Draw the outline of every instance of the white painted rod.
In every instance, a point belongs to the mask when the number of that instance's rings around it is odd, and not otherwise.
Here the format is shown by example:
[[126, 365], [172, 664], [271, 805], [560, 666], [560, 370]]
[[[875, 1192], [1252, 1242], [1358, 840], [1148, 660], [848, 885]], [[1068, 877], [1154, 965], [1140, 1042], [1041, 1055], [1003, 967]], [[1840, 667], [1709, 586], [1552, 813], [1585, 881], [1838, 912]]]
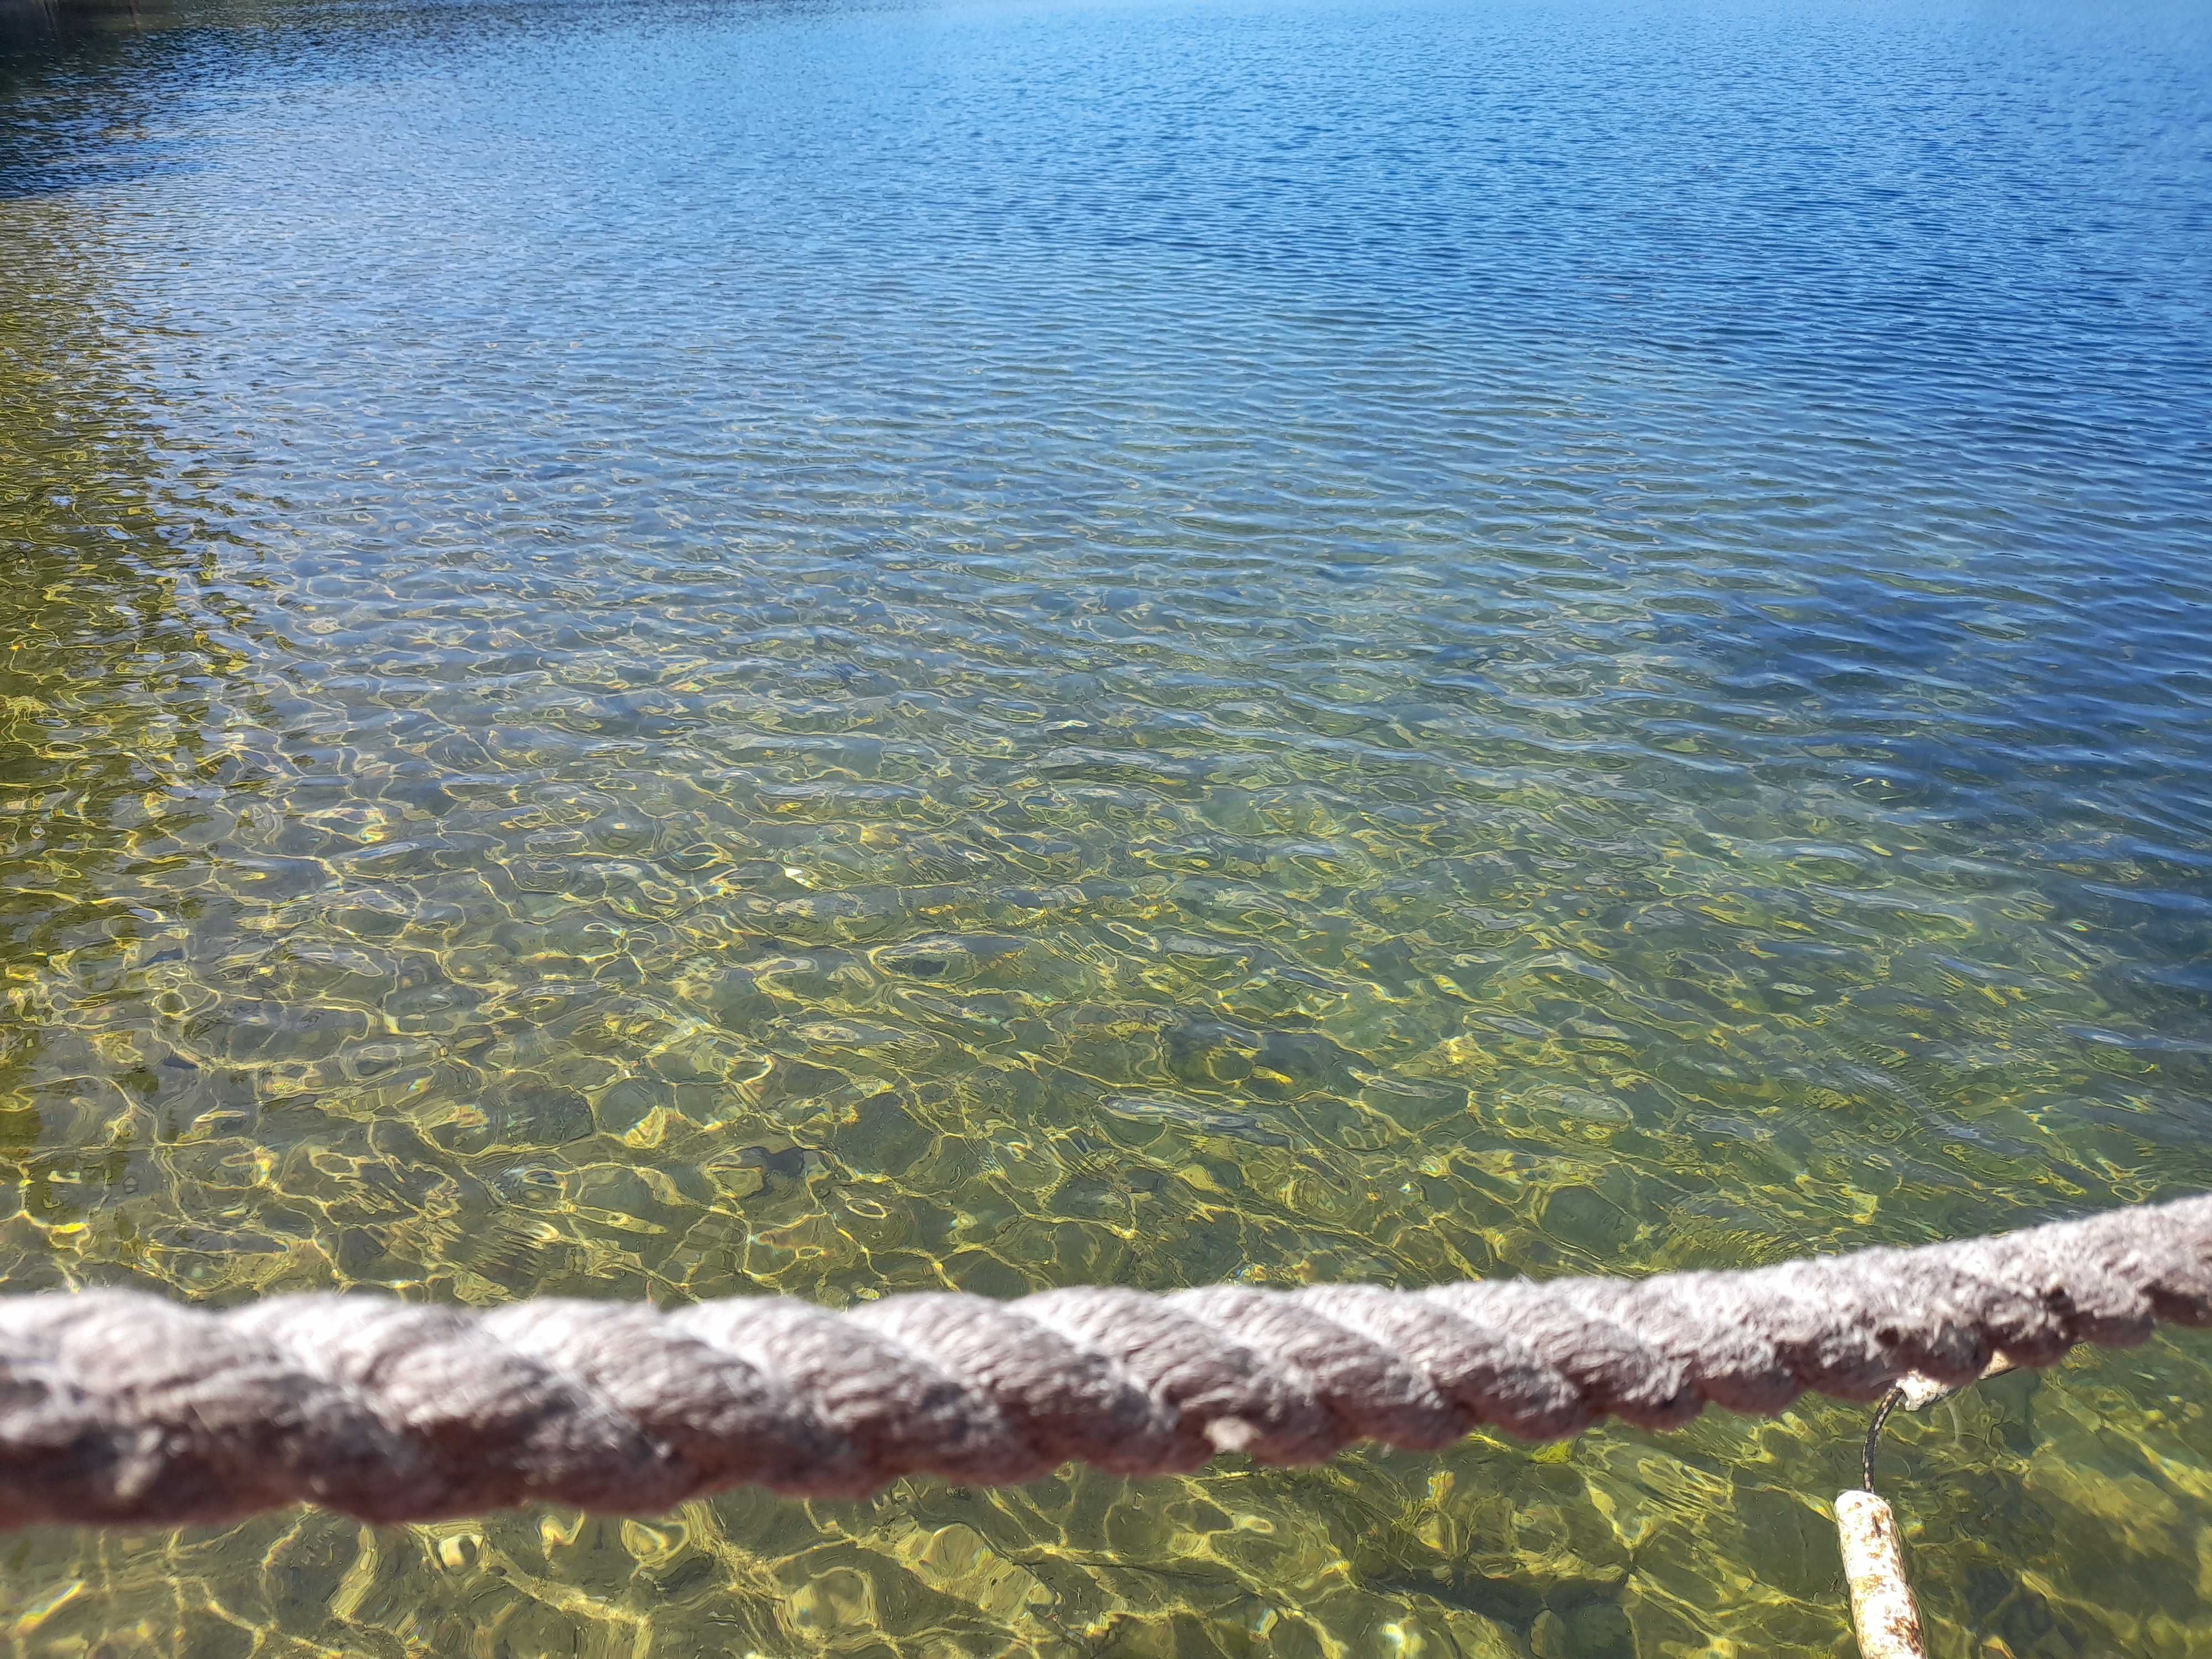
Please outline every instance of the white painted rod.
[[1856, 1488], [1839, 1494], [1834, 1506], [1861, 1659], [1927, 1659], [1919, 1616], [1906, 1578], [1899, 1533], [1892, 1507], [1875, 1492]]

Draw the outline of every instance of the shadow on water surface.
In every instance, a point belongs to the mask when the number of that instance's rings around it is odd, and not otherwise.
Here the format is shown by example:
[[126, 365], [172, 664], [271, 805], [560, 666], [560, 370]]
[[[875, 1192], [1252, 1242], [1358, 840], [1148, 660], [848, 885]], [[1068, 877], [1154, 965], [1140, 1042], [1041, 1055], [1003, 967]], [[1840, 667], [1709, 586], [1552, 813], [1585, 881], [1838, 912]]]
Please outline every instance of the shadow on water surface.
[[[221, 739], [210, 735], [225, 679], [239, 661], [222, 606], [199, 591], [209, 554], [185, 550], [153, 434], [159, 424], [102, 276], [99, 239], [65, 200], [19, 202], [5, 226], [12, 277], [0, 301], [0, 964], [11, 1016], [0, 1024], [0, 1130], [16, 1186], [11, 1226], [81, 1228], [87, 1211], [148, 1182], [152, 1125], [177, 1079], [152, 1070], [126, 1037], [104, 1028], [100, 1005], [134, 972], [181, 960], [194, 911], [170, 893], [163, 877], [207, 831], [207, 805], [222, 783]], [[19, 1255], [8, 1277], [24, 1286], [46, 1279]]]

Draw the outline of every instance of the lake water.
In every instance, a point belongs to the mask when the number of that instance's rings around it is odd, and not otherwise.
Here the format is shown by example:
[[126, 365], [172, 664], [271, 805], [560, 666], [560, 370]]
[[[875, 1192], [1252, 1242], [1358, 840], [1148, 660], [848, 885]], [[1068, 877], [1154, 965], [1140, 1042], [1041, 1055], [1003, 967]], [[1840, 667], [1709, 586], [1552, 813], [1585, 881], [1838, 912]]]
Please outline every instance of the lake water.
[[[841, 1304], [902, 1289], [1373, 1279], [1727, 1265], [1990, 1229], [2212, 1186], [2212, 23], [2202, 6], [1751, 0], [874, 4], [209, 3], [0, 60], [0, 1269], [9, 1290], [127, 1282], [214, 1302], [334, 1285], [484, 1304], [539, 1292], [678, 1300], [768, 1289]], [[1357, 1655], [1581, 1659], [1850, 1651], [1827, 1498], [1854, 1479], [1863, 1412], [1814, 1402], [1780, 1419], [1400, 1455], [1135, 1485], [1084, 1474], [1005, 1493], [909, 1482], [865, 1504], [728, 1498], [646, 1523], [547, 1513], [380, 1532], [314, 1513], [168, 1538], [46, 1532], [0, 1540], [8, 1650], [24, 1656]], [[2212, 1338], [2186, 1336], [1996, 1383], [1898, 1429], [1884, 1469], [1943, 1659], [2212, 1651]]]

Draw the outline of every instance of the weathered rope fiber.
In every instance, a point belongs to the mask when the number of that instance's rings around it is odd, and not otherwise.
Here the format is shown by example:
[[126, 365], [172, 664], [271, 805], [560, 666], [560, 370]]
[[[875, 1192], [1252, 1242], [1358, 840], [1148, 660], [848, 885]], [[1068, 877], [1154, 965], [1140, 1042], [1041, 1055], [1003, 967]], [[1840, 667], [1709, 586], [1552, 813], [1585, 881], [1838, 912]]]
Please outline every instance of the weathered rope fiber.
[[218, 1314], [122, 1291], [0, 1299], [0, 1527], [52, 1521], [142, 1525], [213, 1522], [308, 1501], [378, 1522], [434, 1518], [540, 1502], [644, 1513], [743, 1482], [806, 1497], [864, 1494], [910, 1473], [993, 1485], [1033, 1480], [1073, 1459], [1127, 1475], [1191, 1470], [1224, 1448], [1273, 1464], [1316, 1462], [1357, 1439], [1434, 1449], [1484, 1423], [1531, 1439], [1565, 1437], [1608, 1414], [1653, 1429], [1686, 1424], [1706, 1404], [1773, 1414], [1808, 1389], [1866, 1401], [1909, 1371], [1965, 1383], [2000, 1350], [2022, 1364], [2051, 1364], [2076, 1343], [2140, 1343], [2158, 1320], [2212, 1324], [2212, 1195], [1956, 1243], [1814, 1259], [1751, 1272], [1463, 1284], [1408, 1292], [1346, 1285], [1278, 1292], [1227, 1286], [1154, 1296], [1122, 1289], [1063, 1289], [1004, 1304], [955, 1294], [901, 1296], [839, 1314], [771, 1297], [737, 1297], [662, 1313], [645, 1306], [546, 1300], [482, 1313], [350, 1296], [283, 1297]]

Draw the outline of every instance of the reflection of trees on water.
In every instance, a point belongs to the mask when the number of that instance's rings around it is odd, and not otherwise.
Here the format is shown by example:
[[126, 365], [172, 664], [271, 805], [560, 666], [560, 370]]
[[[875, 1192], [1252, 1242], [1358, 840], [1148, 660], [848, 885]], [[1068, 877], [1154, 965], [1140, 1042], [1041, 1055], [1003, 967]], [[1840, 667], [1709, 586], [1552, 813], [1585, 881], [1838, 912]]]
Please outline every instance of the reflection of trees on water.
[[130, 0], [0, 0], [0, 49], [106, 36], [117, 30], [144, 26], [151, 15], [151, 0], [143, 4]]
[[[173, 59], [185, 16], [159, 0], [0, 0], [0, 205], [27, 197], [59, 194], [142, 173], [156, 159], [156, 148], [147, 142], [147, 125], [167, 108], [171, 94], [145, 73], [150, 60]], [[37, 232], [10, 215], [0, 219], [0, 252], [9, 282], [0, 304], [7, 307], [45, 274], [35, 252], [18, 258], [14, 240]]]

